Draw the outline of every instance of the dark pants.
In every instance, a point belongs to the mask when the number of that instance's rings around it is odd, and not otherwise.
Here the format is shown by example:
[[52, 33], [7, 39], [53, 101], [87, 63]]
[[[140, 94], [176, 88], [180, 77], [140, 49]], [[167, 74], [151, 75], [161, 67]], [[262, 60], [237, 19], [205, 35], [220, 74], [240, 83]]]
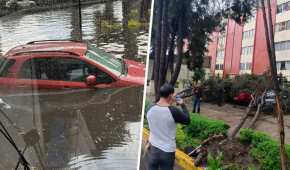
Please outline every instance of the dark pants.
[[198, 113], [200, 113], [200, 98], [198, 97], [196, 97], [194, 101], [193, 112]]
[[165, 152], [151, 145], [147, 153], [148, 169], [149, 170], [173, 170], [174, 166], [175, 156], [175, 152]]

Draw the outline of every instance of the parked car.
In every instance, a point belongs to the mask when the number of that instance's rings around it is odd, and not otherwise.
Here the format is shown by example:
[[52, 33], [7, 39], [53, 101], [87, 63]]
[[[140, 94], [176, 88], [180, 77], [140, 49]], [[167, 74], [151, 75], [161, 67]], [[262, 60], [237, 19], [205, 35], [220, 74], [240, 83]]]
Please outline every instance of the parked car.
[[47, 40], [45, 41], [35, 41], [22, 45], [16, 47], [7, 52], [0, 60], [0, 89], [4, 91], [8, 89], [13, 91], [17, 89], [23, 90], [27, 88], [36, 87], [39, 89], [67, 89], [96, 88], [114, 88], [130, 86], [143, 86], [145, 78], [145, 65], [128, 59], [119, 59], [109, 54], [90, 44], [82, 42], [67, 40]]
[[273, 112], [275, 108], [276, 100], [276, 95], [274, 90], [267, 90], [264, 98], [264, 104], [262, 110], [266, 112]]
[[251, 100], [251, 94], [247, 92], [241, 92], [236, 96], [234, 97], [234, 101], [238, 103], [245, 104], [249, 103]]

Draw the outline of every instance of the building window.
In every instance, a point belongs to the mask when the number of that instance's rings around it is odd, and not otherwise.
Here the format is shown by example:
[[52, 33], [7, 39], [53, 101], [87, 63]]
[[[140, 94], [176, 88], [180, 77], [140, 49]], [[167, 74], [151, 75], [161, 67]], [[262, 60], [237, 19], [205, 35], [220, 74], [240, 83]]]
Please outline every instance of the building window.
[[222, 64], [216, 64], [215, 67], [216, 70], [223, 70], [224, 65]]
[[290, 61], [277, 61], [276, 65], [277, 63], [276, 67], [277, 65], [277, 70], [280, 70], [278, 71], [283, 70], [290, 70]]
[[222, 50], [220, 51], [218, 51], [217, 54], [217, 59], [223, 59], [224, 57], [224, 51]]
[[285, 61], [282, 61], [281, 63], [280, 70], [286, 70]]
[[220, 48], [222, 48], [222, 50], [225, 46], [225, 36], [220, 36], [218, 42], [219, 49]]
[[251, 70], [251, 63], [240, 63], [240, 70]]
[[254, 37], [255, 29], [251, 29], [253, 30], [250, 30], [243, 32], [243, 39], [246, 39]]
[[290, 41], [288, 40], [289, 41], [284, 41], [275, 43], [275, 50], [278, 51], [289, 50], [290, 48]]
[[253, 48], [253, 46], [248, 46], [246, 47], [242, 47], [242, 55], [248, 55], [252, 54]]
[[290, 1], [286, 2], [277, 6], [277, 14], [290, 10]]
[[290, 19], [289, 21], [281, 22], [276, 24], [275, 27], [275, 32], [281, 32], [279, 31], [289, 30], [290, 28]]

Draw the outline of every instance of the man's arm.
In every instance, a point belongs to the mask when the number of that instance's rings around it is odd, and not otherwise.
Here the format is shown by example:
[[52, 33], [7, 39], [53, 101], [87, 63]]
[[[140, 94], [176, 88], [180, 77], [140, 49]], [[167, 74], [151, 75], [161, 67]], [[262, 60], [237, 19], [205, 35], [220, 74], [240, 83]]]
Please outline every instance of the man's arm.
[[187, 124], [191, 123], [190, 122], [190, 118], [189, 113], [187, 109], [185, 104], [182, 104], [180, 105], [182, 110], [178, 109], [178, 108], [173, 106], [169, 106], [169, 109], [176, 123]]

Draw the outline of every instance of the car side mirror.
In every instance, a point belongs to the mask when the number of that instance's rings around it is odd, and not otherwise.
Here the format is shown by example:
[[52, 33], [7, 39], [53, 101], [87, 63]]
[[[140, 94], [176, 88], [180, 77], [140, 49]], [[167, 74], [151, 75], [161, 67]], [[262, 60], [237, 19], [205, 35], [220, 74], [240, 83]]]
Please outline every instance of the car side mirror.
[[96, 76], [94, 75], [89, 75], [88, 77], [87, 75], [85, 82], [87, 85], [87, 86], [92, 87], [96, 85], [97, 84], [96, 80]]

